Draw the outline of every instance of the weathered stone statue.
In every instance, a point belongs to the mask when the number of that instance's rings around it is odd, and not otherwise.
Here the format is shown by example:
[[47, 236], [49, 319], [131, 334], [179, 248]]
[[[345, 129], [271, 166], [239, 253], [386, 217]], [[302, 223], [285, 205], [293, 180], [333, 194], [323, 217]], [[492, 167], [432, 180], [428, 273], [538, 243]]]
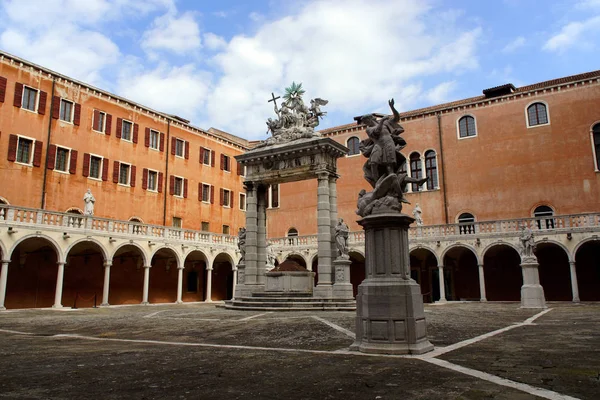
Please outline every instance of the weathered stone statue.
[[266, 271], [269, 271], [275, 267], [276, 256], [275, 253], [274, 249], [271, 243], [267, 243], [267, 250], [266, 254], [267, 256]]
[[527, 227], [523, 225], [519, 240], [520, 239], [522, 247], [521, 255], [523, 259], [528, 258], [535, 258], [534, 252], [536, 248], [534, 236], [532, 231]]
[[94, 214], [94, 205], [96, 200], [95, 199], [91, 192], [91, 189], [88, 188], [83, 198], [84, 204], [84, 214], [86, 215], [93, 216]]
[[310, 108], [305, 105], [302, 96], [305, 92], [302, 88], [302, 84], [296, 84], [294, 81], [291, 86], [285, 89], [284, 101], [279, 108], [276, 102], [280, 97], [273, 94], [271, 100], [274, 104], [274, 110], [277, 117], [276, 119], [269, 118], [266, 123], [268, 128], [267, 132], [271, 132], [272, 136], [260, 143], [257, 147], [261, 147], [288, 142], [303, 138], [309, 138], [319, 136], [313, 129], [319, 125], [319, 121], [326, 113], [319, 108], [329, 102], [320, 98], [315, 98], [310, 101]]
[[245, 256], [246, 238], [246, 228], [244, 227], [240, 227], [238, 233], [238, 248], [241, 254], [240, 263], [245, 260]]
[[347, 224], [340, 218], [335, 228], [335, 237], [337, 248], [339, 253], [338, 258], [349, 259], [348, 239], [349, 235], [349, 228]]
[[419, 226], [423, 226], [422, 211], [422, 210], [419, 205], [419, 203], [416, 203], [414, 208], [413, 211], [413, 216], [415, 219], [416, 225]]

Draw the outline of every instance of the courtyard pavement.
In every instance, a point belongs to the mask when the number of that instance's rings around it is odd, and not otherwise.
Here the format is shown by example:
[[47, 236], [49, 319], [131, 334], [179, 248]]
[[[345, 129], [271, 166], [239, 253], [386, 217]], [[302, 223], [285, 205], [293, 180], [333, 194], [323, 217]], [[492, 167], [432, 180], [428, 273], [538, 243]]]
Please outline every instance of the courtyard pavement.
[[0, 312], [0, 399], [345, 399], [574, 399], [600, 399], [600, 304], [549, 303], [546, 310], [521, 310], [518, 303], [450, 303], [425, 306], [429, 338], [436, 348], [433, 352], [420, 356], [375, 356], [347, 352], [353, 338], [355, 313], [351, 312], [247, 312], [226, 310], [210, 304], [131, 306], [70, 310], [20, 310]]

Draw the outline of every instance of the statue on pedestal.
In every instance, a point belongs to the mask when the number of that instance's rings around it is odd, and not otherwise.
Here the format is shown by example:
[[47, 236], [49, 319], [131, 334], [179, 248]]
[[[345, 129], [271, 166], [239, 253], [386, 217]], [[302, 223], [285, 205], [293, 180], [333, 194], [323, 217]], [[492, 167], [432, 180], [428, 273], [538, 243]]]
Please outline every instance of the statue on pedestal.
[[274, 268], [275, 267], [276, 257], [274, 249], [272, 244], [268, 242], [266, 249], [266, 255], [267, 259], [266, 266], [266, 270], [267, 272]]
[[337, 247], [339, 253], [338, 258], [345, 259], [349, 259], [348, 239], [349, 235], [349, 228], [347, 224], [340, 218], [335, 228], [335, 239]]
[[91, 192], [91, 189], [88, 188], [83, 198], [84, 204], [84, 215], [94, 216], [94, 205], [96, 200], [95, 199]]
[[416, 225], [419, 226], [423, 226], [422, 211], [422, 210], [419, 205], [419, 203], [416, 203], [414, 208], [413, 211], [413, 216], [415, 219]]
[[522, 230], [519, 238], [521, 243], [522, 247], [521, 255], [523, 259], [532, 258], [536, 258], [534, 253], [536, 249], [535, 241], [533, 233], [528, 227], [522, 225]]
[[238, 248], [241, 254], [241, 257], [239, 262], [242, 263], [245, 259], [246, 236], [246, 228], [244, 227], [240, 227], [238, 233]]

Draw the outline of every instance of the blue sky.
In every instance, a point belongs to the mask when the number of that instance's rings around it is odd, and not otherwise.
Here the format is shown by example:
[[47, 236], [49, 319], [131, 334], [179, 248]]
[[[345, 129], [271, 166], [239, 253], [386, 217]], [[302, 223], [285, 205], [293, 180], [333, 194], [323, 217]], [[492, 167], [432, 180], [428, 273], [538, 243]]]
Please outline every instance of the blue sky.
[[307, 91], [305, 98], [320, 97], [330, 101], [324, 109], [329, 112], [319, 129], [352, 122], [354, 116], [376, 111], [385, 112], [388, 98], [394, 97], [399, 110], [404, 111], [481, 94], [483, 89], [510, 82], [518, 86], [593, 70], [600, 69], [600, 0], [451, 0], [307, 0], [301, 1], [233, 0], [0, 0], [0, 49], [164, 112], [180, 115], [201, 128], [215, 127], [248, 139], [265, 138], [266, 119], [273, 116], [272, 106], [267, 103], [271, 92], [280, 95], [292, 81], [301, 82]]

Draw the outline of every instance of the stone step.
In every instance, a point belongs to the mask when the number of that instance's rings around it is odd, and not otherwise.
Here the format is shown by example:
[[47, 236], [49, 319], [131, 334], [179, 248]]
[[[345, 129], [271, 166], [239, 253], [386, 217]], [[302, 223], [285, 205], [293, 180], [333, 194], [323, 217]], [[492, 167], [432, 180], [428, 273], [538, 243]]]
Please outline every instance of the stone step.
[[283, 292], [254, 292], [253, 294], [252, 292], [252, 297], [272, 297], [281, 298], [279, 297], [294, 298], [300, 297], [302, 298], [306, 297], [308, 298], [312, 298], [313, 294], [312, 293], [304, 292], [285, 292], [285, 296], [284, 297]]
[[355, 303], [355, 299], [331, 298], [324, 298], [304, 297], [288, 297], [290, 296], [282, 297], [251, 297], [239, 297], [232, 301], [255, 302], [287, 302], [310, 303], [312, 302], [327, 303], [335, 302], [340, 303]]
[[328, 305], [324, 306], [323, 305], [311, 307], [307, 307], [306, 304], [296, 305], [293, 306], [289, 305], [283, 305], [276, 307], [269, 306], [264, 304], [258, 305], [246, 305], [248, 304], [240, 305], [226, 304], [225, 307], [227, 309], [239, 310], [252, 311], [352, 311], [352, 312], [356, 311], [356, 307]]

